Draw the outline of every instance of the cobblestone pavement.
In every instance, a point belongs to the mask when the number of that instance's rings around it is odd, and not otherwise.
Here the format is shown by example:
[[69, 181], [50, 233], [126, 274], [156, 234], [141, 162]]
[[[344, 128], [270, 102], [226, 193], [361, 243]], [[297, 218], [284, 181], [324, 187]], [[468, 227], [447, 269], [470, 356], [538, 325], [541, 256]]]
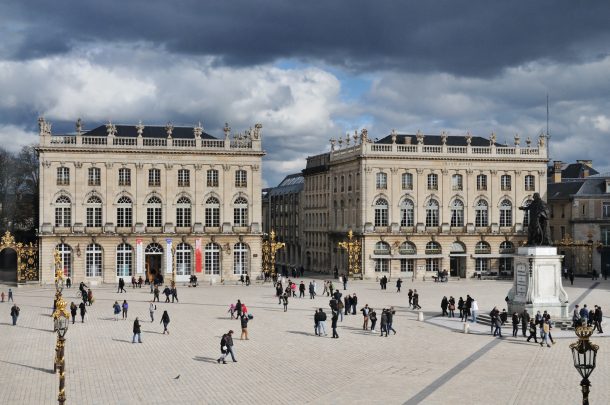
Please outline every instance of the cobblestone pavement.
[[[394, 326], [398, 333], [387, 338], [362, 330], [361, 314], [347, 316], [338, 328], [339, 339], [315, 336], [313, 332], [313, 312], [316, 307], [328, 308], [327, 297], [291, 299], [286, 313], [278, 303], [271, 285], [179, 287], [180, 304], [158, 304], [154, 323], [150, 322], [148, 311], [149, 289], [145, 287], [118, 294], [110, 285], [93, 289], [96, 300], [83, 324], [70, 325], [66, 345], [66, 363], [67, 403], [90, 404], [158, 404], [170, 402], [184, 404], [280, 404], [284, 403], [337, 404], [439, 404], [456, 403], [533, 404], [537, 403], [574, 404], [580, 401], [579, 375], [573, 367], [569, 344], [576, 339], [566, 334], [550, 349], [516, 338], [495, 339], [484, 333], [487, 328], [474, 326], [471, 334], [461, 334], [461, 323], [451, 320], [438, 320], [442, 295], [464, 296], [469, 293], [478, 300], [482, 312], [488, 312], [495, 304], [501, 309], [510, 283], [496, 281], [461, 280], [444, 283], [404, 281], [402, 294], [396, 294], [393, 282], [383, 292], [375, 282], [350, 282], [347, 292], [359, 295], [358, 309], [366, 303], [378, 310], [392, 304], [397, 310]], [[59, 377], [52, 373], [55, 338], [50, 317], [53, 288], [15, 288], [15, 302], [22, 308], [17, 327], [10, 326], [10, 304], [0, 303], [0, 404], [55, 404]], [[592, 373], [591, 404], [610, 403], [610, 392], [605, 385], [610, 376], [610, 339], [596, 333], [593, 340], [600, 345], [596, 370]], [[582, 297], [582, 303], [599, 304], [610, 315], [610, 281], [602, 281], [592, 289], [593, 281], [583, 279], [565, 288], [571, 298]], [[239, 341], [240, 323], [229, 318], [228, 305], [239, 298], [246, 304], [254, 317], [249, 326], [250, 340]], [[220, 336], [230, 329], [234, 329], [237, 363], [217, 364]], [[417, 312], [408, 310], [406, 290], [418, 288], [426, 322], [417, 322]], [[130, 305], [128, 320], [115, 321], [112, 312], [113, 301], [127, 299]], [[131, 344], [133, 320], [137, 315], [142, 322], [142, 344]], [[170, 335], [163, 335], [159, 320], [164, 309], [171, 316]], [[76, 288], [65, 291], [68, 302], [75, 299]]]

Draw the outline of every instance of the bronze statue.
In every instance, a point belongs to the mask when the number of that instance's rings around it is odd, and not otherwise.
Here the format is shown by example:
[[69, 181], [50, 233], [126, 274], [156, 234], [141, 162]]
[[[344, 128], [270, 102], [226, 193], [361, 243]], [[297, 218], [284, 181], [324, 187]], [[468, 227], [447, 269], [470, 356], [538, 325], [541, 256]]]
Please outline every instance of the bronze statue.
[[543, 200], [540, 197], [539, 193], [534, 193], [533, 200], [529, 205], [523, 207], [519, 207], [520, 210], [529, 211], [528, 239], [527, 244], [529, 246], [550, 246], [552, 242], [551, 240], [548, 221], [549, 217], [549, 211], [547, 206]]

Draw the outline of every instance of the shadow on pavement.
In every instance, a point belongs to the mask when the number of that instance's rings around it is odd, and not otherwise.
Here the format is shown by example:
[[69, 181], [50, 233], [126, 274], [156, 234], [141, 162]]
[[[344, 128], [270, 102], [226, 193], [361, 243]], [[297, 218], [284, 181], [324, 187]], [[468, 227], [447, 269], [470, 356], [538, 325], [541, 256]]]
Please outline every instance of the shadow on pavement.
[[0, 360], [0, 362], [8, 364], [15, 365], [43, 372], [51, 374], [54, 374], [54, 371], [50, 369], [40, 368], [42, 367], [36, 367], [18, 363], [10, 362], [2, 360]]
[[193, 360], [198, 361], [212, 363], [216, 363], [217, 361], [217, 359], [208, 357], [195, 356], [193, 359]]

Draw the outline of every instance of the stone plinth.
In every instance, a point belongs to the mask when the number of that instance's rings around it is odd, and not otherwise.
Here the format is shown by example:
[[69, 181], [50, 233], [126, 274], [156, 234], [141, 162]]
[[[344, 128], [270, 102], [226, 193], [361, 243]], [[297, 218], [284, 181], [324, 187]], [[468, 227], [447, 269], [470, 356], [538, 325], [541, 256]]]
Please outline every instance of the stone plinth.
[[520, 312], [526, 309], [533, 317], [538, 310], [542, 313], [546, 310], [554, 319], [563, 318], [568, 318], [568, 297], [562, 285], [561, 268], [561, 262], [562, 256], [558, 255], [555, 247], [528, 247], [518, 248], [518, 255], [515, 259], [515, 273], [513, 285], [508, 294], [509, 302], [509, 313], [516, 311]]

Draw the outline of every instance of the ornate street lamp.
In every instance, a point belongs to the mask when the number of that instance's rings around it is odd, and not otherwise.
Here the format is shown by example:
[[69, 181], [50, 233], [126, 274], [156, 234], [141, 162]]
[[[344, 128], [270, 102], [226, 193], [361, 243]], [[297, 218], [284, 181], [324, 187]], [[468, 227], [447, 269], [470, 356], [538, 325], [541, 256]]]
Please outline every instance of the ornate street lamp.
[[599, 346], [591, 343], [589, 339], [595, 328], [584, 326], [580, 326], [576, 328], [575, 332], [578, 338], [577, 342], [571, 344], [570, 347], [573, 356], [574, 366], [582, 377], [581, 384], [583, 399], [583, 405], [588, 405], [589, 403], [588, 399], [590, 383], [588, 378], [596, 367], [596, 356]]
[[62, 296], [63, 286], [64, 288], [63, 272], [61, 264], [61, 258], [58, 252], [55, 250], [55, 284], [56, 288], [55, 303], [55, 310], [53, 314], [54, 325], [54, 329], [57, 333], [56, 352], [54, 370], [57, 374], [59, 370], [59, 385], [58, 404], [63, 405], [66, 399], [65, 392], [65, 363], [64, 354], [65, 338], [68, 328], [70, 315], [66, 307], [67, 303]]

